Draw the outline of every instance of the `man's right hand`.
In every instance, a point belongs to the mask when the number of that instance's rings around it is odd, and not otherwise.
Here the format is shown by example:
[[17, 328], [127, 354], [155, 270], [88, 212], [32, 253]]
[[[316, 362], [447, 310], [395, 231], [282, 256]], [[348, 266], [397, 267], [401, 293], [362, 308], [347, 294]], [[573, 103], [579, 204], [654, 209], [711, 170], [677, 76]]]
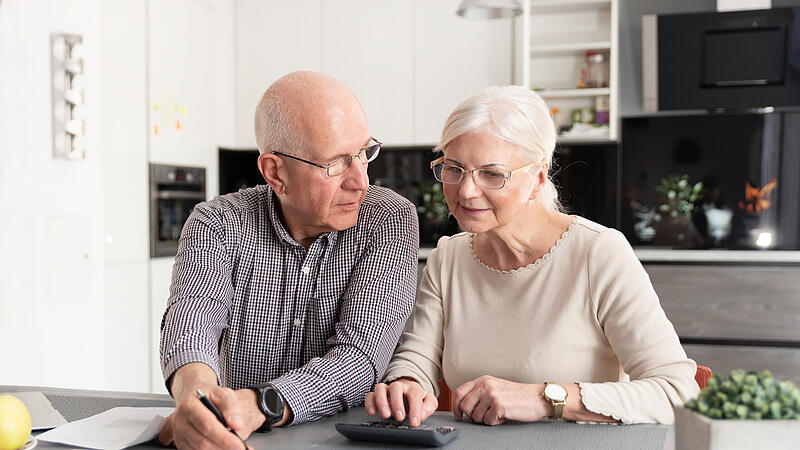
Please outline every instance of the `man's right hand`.
[[405, 419], [405, 402], [408, 406], [409, 425], [416, 428], [438, 408], [438, 400], [433, 394], [425, 390], [417, 381], [406, 378], [400, 378], [388, 384], [382, 383], [375, 385], [374, 391], [367, 394], [365, 401], [366, 412], [370, 415], [380, 414], [383, 419], [387, 419], [393, 415], [395, 420], [401, 421]]
[[228, 424], [242, 439], [246, 439], [253, 431], [259, 428], [265, 419], [264, 415], [258, 410], [254, 392], [248, 389], [236, 391], [216, 386], [216, 376], [211, 368], [201, 363], [193, 363], [182, 367], [173, 376], [172, 390], [176, 405], [176, 411], [168, 417], [159, 435], [159, 440], [162, 445], [169, 445], [173, 443], [180, 449], [241, 449], [245, 447], [240, 439], [224, 427], [209, 409], [202, 404], [196, 394], [196, 389], [201, 389], [222, 414]]

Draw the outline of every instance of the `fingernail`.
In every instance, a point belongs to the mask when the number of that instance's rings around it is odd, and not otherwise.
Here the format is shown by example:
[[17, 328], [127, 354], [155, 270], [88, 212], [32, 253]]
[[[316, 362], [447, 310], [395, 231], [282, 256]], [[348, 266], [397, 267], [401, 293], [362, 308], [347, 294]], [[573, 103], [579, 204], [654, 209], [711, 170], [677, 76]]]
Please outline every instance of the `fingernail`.
[[398, 420], [402, 420], [404, 413], [402, 410], [396, 410], [395, 414], [398, 419]]
[[389, 409], [384, 407], [384, 408], [381, 409], [381, 414], [384, 416], [388, 417], [390, 415], [390, 411]]
[[419, 423], [419, 419], [415, 416], [414, 416], [410, 418], [409, 422], [415, 425], [418, 425]]

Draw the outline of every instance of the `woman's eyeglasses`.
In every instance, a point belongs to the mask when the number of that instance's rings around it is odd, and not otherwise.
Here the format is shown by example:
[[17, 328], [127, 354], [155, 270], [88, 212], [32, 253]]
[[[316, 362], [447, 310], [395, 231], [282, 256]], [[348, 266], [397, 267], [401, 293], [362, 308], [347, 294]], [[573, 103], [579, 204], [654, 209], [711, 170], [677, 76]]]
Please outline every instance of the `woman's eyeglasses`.
[[445, 162], [443, 156], [430, 163], [435, 177], [439, 181], [446, 184], [457, 184], [461, 182], [465, 173], [469, 172], [477, 186], [488, 189], [500, 189], [504, 187], [507, 181], [517, 174], [529, 171], [533, 167], [538, 165], [536, 163], [532, 163], [512, 171], [507, 171], [491, 168], [479, 168], [469, 171], [460, 166]]

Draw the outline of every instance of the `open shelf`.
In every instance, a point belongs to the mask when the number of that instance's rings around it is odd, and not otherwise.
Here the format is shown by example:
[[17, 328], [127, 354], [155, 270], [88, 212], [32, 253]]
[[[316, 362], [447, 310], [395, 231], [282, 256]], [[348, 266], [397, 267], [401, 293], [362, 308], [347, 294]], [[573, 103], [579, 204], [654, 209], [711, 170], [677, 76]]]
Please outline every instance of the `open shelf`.
[[530, 56], [559, 53], [583, 53], [587, 51], [591, 51], [610, 50], [611, 46], [610, 41], [592, 41], [564, 42], [564, 41], [555, 43], [533, 44], [530, 48]]
[[548, 89], [536, 91], [542, 98], [569, 98], [588, 97], [605, 96], [610, 95], [610, 88], [587, 88], [579, 89]]
[[531, 12], [534, 14], [560, 13], [582, 11], [595, 11], [609, 9], [611, 4], [610, 0], [530, 0]]

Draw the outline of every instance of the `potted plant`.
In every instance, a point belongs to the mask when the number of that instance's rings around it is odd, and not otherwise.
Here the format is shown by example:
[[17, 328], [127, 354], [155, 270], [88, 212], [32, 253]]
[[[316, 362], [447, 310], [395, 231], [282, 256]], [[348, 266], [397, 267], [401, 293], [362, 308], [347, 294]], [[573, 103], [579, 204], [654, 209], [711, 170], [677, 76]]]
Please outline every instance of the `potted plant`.
[[701, 391], [697, 399], [691, 400], [682, 407], [675, 407], [676, 449], [730, 450], [735, 449], [800, 449], [800, 390], [790, 381], [777, 381], [768, 370], [760, 373], [734, 369], [728, 377], [712, 376], [706, 388]]
[[703, 185], [701, 181], [691, 185], [688, 174], [676, 174], [663, 178], [655, 190], [661, 194], [657, 201], [657, 211], [663, 219], [658, 223], [654, 244], [659, 245], [668, 245], [678, 247], [689, 247], [701, 243], [700, 235], [692, 221], [692, 216], [696, 209], [695, 203], [700, 199], [703, 192]]
[[422, 244], [431, 244], [435, 245], [440, 237], [454, 234], [458, 232], [458, 227], [456, 222], [451, 215], [443, 192], [441, 183], [436, 181], [425, 181], [418, 183], [417, 188], [419, 199], [417, 209], [420, 220], [420, 238]]

